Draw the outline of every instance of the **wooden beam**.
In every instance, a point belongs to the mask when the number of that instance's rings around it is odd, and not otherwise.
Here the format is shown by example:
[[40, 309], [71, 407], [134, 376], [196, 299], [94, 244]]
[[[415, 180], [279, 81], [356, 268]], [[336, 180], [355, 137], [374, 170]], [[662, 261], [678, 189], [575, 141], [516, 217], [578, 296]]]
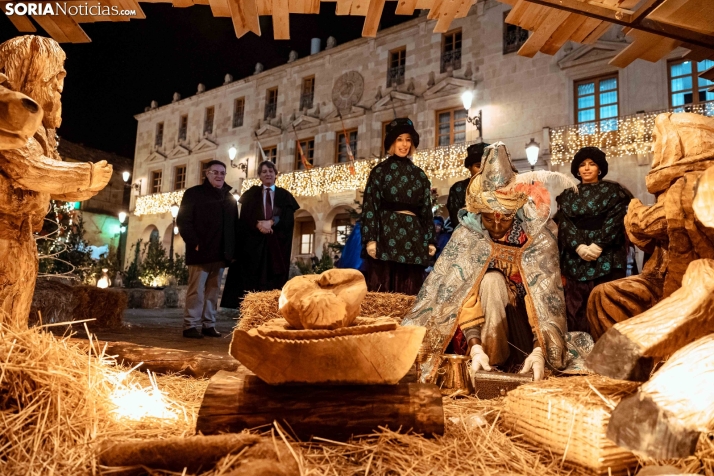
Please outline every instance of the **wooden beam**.
[[517, 55], [532, 58], [545, 44], [559, 27], [570, 17], [571, 13], [563, 11], [552, 11], [543, 22], [520, 48]]
[[552, 55], [556, 54], [566, 41], [568, 41], [577, 30], [583, 26], [587, 19], [587, 17], [576, 14], [571, 14], [566, 21], [562, 23], [543, 46], [540, 51], [546, 54]]
[[699, 74], [699, 77], [706, 79], [710, 81], [714, 81], [714, 67], [712, 67]]
[[[398, 2], [395, 13], [399, 15], [412, 15], [414, 12], [416, 6], [417, 0], [398, 0]], [[338, 0], [338, 5], [340, 1]]]
[[640, 59], [654, 63], [656, 63], [682, 44], [682, 42], [674, 39], [664, 37], [660, 37], [659, 42], [651, 48], [644, 54], [640, 56]]
[[524, 0], [533, 4], [584, 15], [601, 20], [664, 36], [708, 48], [714, 45], [714, 36], [697, 32], [689, 29], [646, 18], [641, 19], [635, 23], [631, 22], [633, 12], [622, 10], [618, 12], [602, 7], [576, 0]]
[[576, 42], [581, 43], [598, 27], [603, 23], [603, 21], [592, 18], [587, 17], [586, 20], [580, 28], [571, 36], [570, 40]]
[[73, 43], [90, 43], [91, 40], [81, 27], [71, 18], [65, 15], [61, 14], [52, 17], [56, 24], [63, 32], [69, 41]]
[[505, 19], [505, 23], [516, 25], [520, 25], [520, 23], [527, 10], [532, 6], [524, 0], [519, 0], [515, 5], [509, 12]]
[[214, 17], [231, 17], [230, 8], [228, 5], [228, 0], [209, 0], [209, 4]]
[[603, 21], [583, 40], [582, 44], [593, 44], [613, 25], [608, 22]]
[[699, 62], [708, 59], [714, 59], [714, 48], [703, 48], [699, 46], [683, 43], [682, 46], [690, 50], [689, 52], [684, 54], [683, 57], [689, 60], [695, 61]]
[[470, 9], [476, 2], [476, 0], [465, 0], [459, 8], [454, 18], [464, 18], [469, 15], [468, 14], [470, 10]]
[[614, 58], [610, 60], [608, 64], [622, 68], [624, 68], [640, 57], [657, 44], [661, 37], [654, 35], [638, 31], [632, 31], [629, 36], [634, 37], [634, 41], [621, 51]]
[[19, 32], [26, 33], [33, 33], [37, 31], [34, 25], [28, 17], [24, 15], [12, 15], [7, 17], [13, 24]]
[[385, 2], [385, 0], [371, 0], [368, 8], [362, 32], [362, 37], [376, 37], [378, 30]]
[[357, 16], [366, 16], [369, 8], [370, 0], [353, 0], [351, 6], [350, 15]]
[[666, 0], [647, 0], [631, 15], [630, 21], [637, 22], [643, 18], [644, 18], [656, 8]]
[[273, 8], [272, 17], [274, 32], [274, 39], [279, 40], [285, 40], [290, 39], [289, 7], [289, 0], [273, 0]]
[[59, 43], [69, 43], [70, 41], [62, 30], [53, 20], [55, 17], [50, 16], [38, 15], [33, 15], [32, 18], [54, 39]]
[[337, 0], [336, 10], [335, 14], [340, 16], [345, 15], [349, 15], [351, 9], [352, 1], [353, 0]]
[[445, 0], [441, 8], [436, 25], [434, 29], [434, 33], [446, 33], [449, 29], [451, 24], [462, 4], [465, 0]]
[[179, 8], [183, 8], [190, 7], [194, 5], [193, 0], [172, 0], [172, 3], [174, 7]]
[[241, 37], [250, 31], [259, 36], [261, 34], [256, 5], [255, 0], [228, 0], [228, 3], [236, 35], [239, 39]]
[[271, 15], [273, 8], [272, 4], [272, 0], [256, 0], [256, 4], [257, 10], [259, 16], [264, 16]]

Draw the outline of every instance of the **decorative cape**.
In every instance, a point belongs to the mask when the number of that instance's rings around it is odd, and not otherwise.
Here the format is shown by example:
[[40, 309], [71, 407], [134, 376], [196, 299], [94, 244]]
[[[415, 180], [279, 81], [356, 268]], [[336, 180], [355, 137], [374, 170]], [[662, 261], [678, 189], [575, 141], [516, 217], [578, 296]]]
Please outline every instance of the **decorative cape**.
[[[526, 290], [525, 300], [529, 322], [550, 366], [558, 371], [576, 371], [582, 368], [580, 359], [573, 359], [573, 354], [587, 353], [593, 344], [590, 336], [583, 333], [566, 334], [565, 304], [558, 260], [556, 225], [549, 218], [550, 207], [547, 189], [540, 183], [524, 184], [516, 180], [504, 145], [500, 142], [488, 147], [489, 154], [482, 170], [472, 180], [472, 185], [483, 176], [490, 186], [469, 190], [467, 197], [478, 195], [480, 204], [490, 203], [504, 214], [516, 213], [529, 240], [520, 249], [520, 259], [517, 265]], [[457, 318], [465, 300], [479, 285], [496, 250], [488, 232], [482, 225], [480, 214], [460, 210], [459, 217], [462, 226], [457, 227], [419, 293], [412, 309], [404, 318], [402, 325], [425, 326], [427, 330], [423, 345], [427, 355], [421, 369], [422, 381], [431, 381], [438, 369], [441, 354], [445, 351], [457, 328]], [[504, 204], [523, 201], [520, 193], [508, 195], [501, 192], [508, 187], [516, 187], [521, 191], [527, 191], [525, 203], [516, 210], [510, 209]], [[496, 167], [501, 171], [494, 181], [489, 178]], [[500, 185], [492, 188], [493, 182]]]

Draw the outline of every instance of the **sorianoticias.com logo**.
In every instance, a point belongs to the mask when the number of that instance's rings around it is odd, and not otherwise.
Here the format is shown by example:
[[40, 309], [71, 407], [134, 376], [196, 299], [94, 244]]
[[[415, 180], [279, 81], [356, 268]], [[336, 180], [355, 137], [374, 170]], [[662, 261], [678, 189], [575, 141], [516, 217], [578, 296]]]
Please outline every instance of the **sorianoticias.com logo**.
[[70, 5], [66, 2], [44, 2], [40, 3], [24, 2], [16, 3], [4, 3], [4, 13], [9, 16], [16, 15], [44, 15], [49, 16], [58, 15], [81, 16], [131, 16], [136, 15], [136, 10], [123, 10], [116, 6], [106, 5], [102, 5], [96, 2], [80, 4], [72, 1]]

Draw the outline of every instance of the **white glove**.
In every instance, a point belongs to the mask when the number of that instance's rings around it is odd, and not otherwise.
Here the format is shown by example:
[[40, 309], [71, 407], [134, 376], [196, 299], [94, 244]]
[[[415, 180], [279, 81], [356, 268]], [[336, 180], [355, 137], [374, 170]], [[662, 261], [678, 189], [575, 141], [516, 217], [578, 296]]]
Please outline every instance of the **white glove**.
[[534, 381], [538, 381], [542, 379], [544, 374], [545, 365], [545, 361], [541, 347], [536, 347], [532, 352], [526, 359], [523, 367], [520, 373], [525, 373], [532, 370], [534, 375]]
[[602, 252], [602, 248], [597, 245], [598, 244], [593, 243], [592, 244], [588, 246], [588, 248], [590, 252], [594, 257], [594, 259], [598, 259]]
[[377, 245], [376, 241], [371, 241], [367, 243], [366, 248], [368, 255], [374, 259], [376, 259], [377, 249]]
[[490, 371], [491, 369], [488, 356], [485, 353], [481, 345], [475, 344], [477, 345], [473, 345], [470, 351], [470, 355], [472, 359], [471, 364], [471, 368], [473, 372], [483, 370]]
[[434, 245], [430, 244], [428, 246], [428, 252], [429, 256], [434, 256], [436, 252], [436, 248]]
[[581, 244], [576, 249], [577, 254], [584, 260], [587, 261], [591, 261], [597, 259], [597, 255], [596, 257], [587, 245]]

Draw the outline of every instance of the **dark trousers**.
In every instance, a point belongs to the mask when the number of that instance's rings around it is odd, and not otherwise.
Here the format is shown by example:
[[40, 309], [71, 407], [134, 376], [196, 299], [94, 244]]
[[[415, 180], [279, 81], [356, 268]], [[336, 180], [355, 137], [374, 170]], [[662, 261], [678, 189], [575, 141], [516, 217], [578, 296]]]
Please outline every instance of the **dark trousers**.
[[422, 286], [426, 276], [425, 267], [421, 265], [400, 263], [392, 261], [386, 261], [375, 259], [369, 257], [365, 259], [366, 271], [365, 273], [368, 291], [373, 292], [389, 292], [400, 293], [410, 295], [417, 295]]
[[587, 305], [588, 299], [594, 287], [601, 284], [625, 277], [626, 271], [622, 269], [616, 269], [607, 275], [588, 281], [578, 281], [572, 278], [566, 278], [564, 289], [565, 300], [566, 304], [567, 328], [568, 331], [581, 331], [590, 333], [590, 327], [587, 318]]

